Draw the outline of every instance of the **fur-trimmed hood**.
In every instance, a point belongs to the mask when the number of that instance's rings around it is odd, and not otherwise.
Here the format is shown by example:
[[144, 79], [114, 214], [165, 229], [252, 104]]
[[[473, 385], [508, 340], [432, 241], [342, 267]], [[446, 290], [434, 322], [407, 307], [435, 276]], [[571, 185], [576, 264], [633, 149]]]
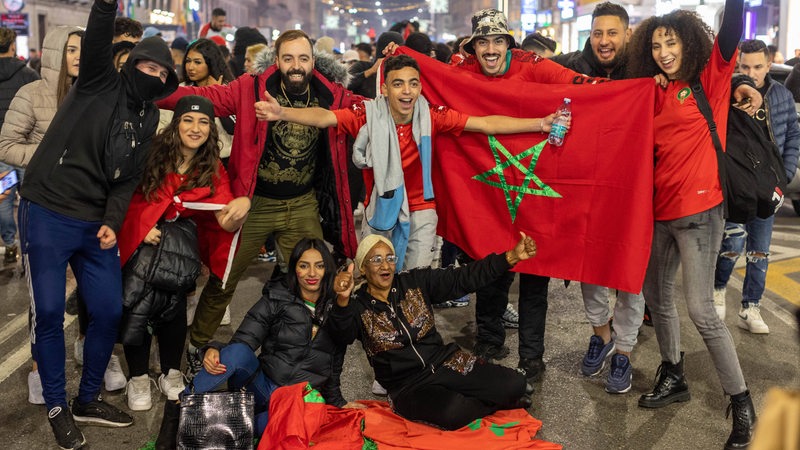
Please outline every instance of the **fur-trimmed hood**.
[[[335, 57], [329, 53], [323, 51], [321, 52], [315, 52], [315, 69], [321, 73], [325, 78], [332, 82], [338, 83], [346, 87], [349, 83], [351, 77], [346, 66], [336, 61]], [[253, 66], [256, 74], [262, 74], [270, 65], [274, 64], [275, 58], [275, 54], [273, 46], [268, 48], [257, 54], [254, 61]]]

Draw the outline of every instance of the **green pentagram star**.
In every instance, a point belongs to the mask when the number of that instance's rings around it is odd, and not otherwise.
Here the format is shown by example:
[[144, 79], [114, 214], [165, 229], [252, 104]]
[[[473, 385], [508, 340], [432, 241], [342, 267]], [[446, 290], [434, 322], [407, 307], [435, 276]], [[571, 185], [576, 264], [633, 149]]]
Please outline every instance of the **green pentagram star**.
[[[516, 217], [519, 206], [525, 194], [557, 198], [561, 198], [562, 196], [540, 180], [533, 172], [541, 153], [547, 141], [545, 140], [515, 156], [510, 153], [494, 136], [488, 136], [489, 144], [493, 154], [496, 165], [488, 171], [475, 175], [473, 179], [503, 190], [511, 217], [513, 223]], [[526, 175], [521, 185], [511, 185], [506, 182], [504, 170], [512, 165]], [[531, 162], [526, 168], [521, 161], [532, 154]], [[499, 181], [488, 180], [492, 175], [496, 175]], [[507, 159], [501, 163], [500, 154]], [[513, 199], [511, 195], [512, 191], [517, 193]], [[536, 187], [530, 186], [531, 181]]]

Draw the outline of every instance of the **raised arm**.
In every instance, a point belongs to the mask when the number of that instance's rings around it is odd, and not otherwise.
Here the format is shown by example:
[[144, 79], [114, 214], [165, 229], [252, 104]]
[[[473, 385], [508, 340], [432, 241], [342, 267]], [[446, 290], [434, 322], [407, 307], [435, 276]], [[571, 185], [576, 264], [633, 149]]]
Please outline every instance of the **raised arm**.
[[726, 0], [725, 7], [718, 37], [718, 43], [722, 57], [729, 62], [736, 50], [743, 31], [744, 0]]
[[555, 113], [543, 118], [517, 118], [506, 116], [492, 115], [494, 116], [470, 116], [467, 121], [464, 129], [467, 131], [480, 132], [488, 135], [521, 133], [530, 132], [549, 132], [555, 116]]
[[281, 120], [308, 126], [312, 126], [318, 128], [325, 128], [335, 126], [338, 124], [335, 114], [329, 110], [317, 107], [309, 108], [285, 108], [281, 107], [277, 100], [264, 90], [264, 100], [255, 103], [256, 116], [258, 120], [273, 121]]

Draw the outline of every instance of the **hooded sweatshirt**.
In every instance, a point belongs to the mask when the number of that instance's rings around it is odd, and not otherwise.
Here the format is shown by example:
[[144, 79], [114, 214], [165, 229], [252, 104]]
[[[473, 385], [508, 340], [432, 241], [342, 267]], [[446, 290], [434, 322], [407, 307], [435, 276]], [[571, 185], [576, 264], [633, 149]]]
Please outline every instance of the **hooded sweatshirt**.
[[5, 115], [11, 101], [19, 89], [24, 85], [39, 79], [39, 75], [34, 70], [27, 67], [24, 62], [15, 57], [4, 57], [0, 59], [0, 126], [2, 123]]
[[[121, 72], [117, 72], [112, 61], [111, 41], [113, 36], [116, 1], [110, 4], [103, 0], [94, 0], [81, 50], [81, 67], [78, 79], [56, 114], [42, 142], [30, 162], [21, 191], [23, 198], [63, 215], [80, 220], [103, 223], [118, 233], [133, 192], [140, 181], [150, 142], [158, 124], [158, 110], [153, 101], [167, 96], [177, 88], [178, 82], [169, 49], [160, 37], [145, 38], [134, 48]], [[168, 69], [167, 82], [150, 96], [139, 94], [146, 92], [147, 80], [144, 73], [134, 67], [142, 60], [151, 60]]]
[[19, 89], [8, 110], [0, 135], [0, 159], [10, 164], [23, 167], [27, 165], [45, 134], [57, 110], [58, 79], [64, 55], [64, 49], [70, 34], [82, 30], [74, 26], [59, 26], [47, 33], [42, 45], [41, 71], [42, 79], [28, 84]]

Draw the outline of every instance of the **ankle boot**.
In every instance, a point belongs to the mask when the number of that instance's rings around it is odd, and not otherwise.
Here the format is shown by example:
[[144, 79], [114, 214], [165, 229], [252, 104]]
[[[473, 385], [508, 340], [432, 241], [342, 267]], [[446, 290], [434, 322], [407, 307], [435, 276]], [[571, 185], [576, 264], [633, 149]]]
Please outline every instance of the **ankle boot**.
[[652, 408], [660, 408], [675, 402], [682, 402], [690, 400], [690, 395], [684, 373], [684, 352], [680, 352], [681, 357], [679, 362], [675, 365], [664, 360], [657, 371], [657, 382], [652, 392], [641, 396], [638, 402], [639, 407]]
[[176, 448], [177, 444], [177, 437], [179, 424], [180, 410], [180, 406], [179, 402], [167, 400], [165, 403], [163, 417], [156, 443], [156, 450], [172, 450]]
[[732, 431], [725, 445], [725, 450], [743, 449], [747, 448], [751, 440], [756, 418], [755, 412], [751, 396], [749, 390], [740, 394], [731, 396], [731, 400], [726, 412], [726, 419], [733, 411], [733, 420]]

